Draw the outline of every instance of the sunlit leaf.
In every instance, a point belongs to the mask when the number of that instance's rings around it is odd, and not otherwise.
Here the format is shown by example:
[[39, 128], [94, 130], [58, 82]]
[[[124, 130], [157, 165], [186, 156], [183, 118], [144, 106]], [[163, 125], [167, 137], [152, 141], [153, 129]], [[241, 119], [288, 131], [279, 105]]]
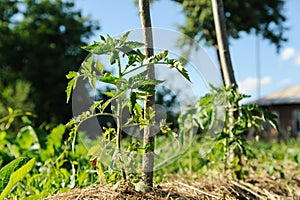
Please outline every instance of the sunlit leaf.
[[92, 66], [94, 58], [94, 56], [90, 56], [89, 58], [85, 60], [82, 64], [82, 66], [87, 72], [92, 73]]
[[93, 77], [89, 77], [89, 83], [95, 91], [96, 88], [96, 85], [97, 79], [94, 75]]
[[66, 89], [67, 97], [67, 104], [69, 102], [71, 95], [72, 90], [76, 87], [77, 79], [77, 77], [75, 77], [71, 80], [70, 80], [68, 84]]
[[67, 80], [68, 79], [71, 79], [79, 75], [78, 72], [72, 71], [71, 70], [68, 74], [69, 75], [66, 75]]
[[116, 85], [119, 80], [120, 80], [119, 78], [112, 75], [111, 73], [107, 72], [106, 72], [104, 76], [97, 79], [99, 80], [99, 81], [112, 84]]
[[104, 70], [104, 67], [102, 63], [98, 60], [94, 63], [96, 64], [94, 65], [97, 71], [101, 74], [103, 74]]

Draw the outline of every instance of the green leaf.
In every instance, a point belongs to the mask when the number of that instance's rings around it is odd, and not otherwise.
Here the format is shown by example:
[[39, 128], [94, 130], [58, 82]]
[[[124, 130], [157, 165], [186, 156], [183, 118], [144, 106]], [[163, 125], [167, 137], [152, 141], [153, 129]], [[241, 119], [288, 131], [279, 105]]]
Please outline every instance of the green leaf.
[[103, 74], [104, 70], [104, 67], [102, 63], [98, 60], [95, 62], [95, 67], [97, 71], [101, 74]]
[[133, 49], [138, 48], [144, 46], [144, 43], [142, 43], [135, 41], [127, 41], [129, 42], [125, 42], [124, 45], [125, 47], [125, 45], [130, 48]]
[[129, 109], [130, 114], [133, 114], [134, 109], [135, 105], [137, 103], [136, 99], [137, 101], [136, 95], [137, 97], [136, 92], [132, 92], [130, 96]]
[[116, 61], [119, 57], [119, 52], [115, 50], [111, 52], [110, 57], [110, 64], [112, 65], [116, 63]]
[[120, 79], [112, 75], [111, 73], [107, 72], [106, 72], [102, 78], [101, 76], [98, 80], [103, 82], [106, 83], [112, 84], [116, 85]]
[[40, 149], [40, 146], [36, 131], [34, 129], [32, 126], [25, 126], [19, 131], [16, 138], [19, 145], [22, 149], [33, 150], [33, 148], [36, 149]]
[[83, 70], [84, 68], [87, 72], [92, 73], [92, 66], [94, 58], [94, 56], [91, 56], [85, 60], [82, 64]]
[[136, 52], [140, 59], [140, 61], [144, 60], [146, 56], [139, 50], [141, 49], [138, 49], [134, 52]]
[[156, 54], [155, 57], [154, 56], [156, 62], [160, 61], [166, 58], [168, 54], [168, 50], [163, 50], [165, 51], [161, 51]]
[[103, 102], [103, 100], [98, 101], [94, 102], [92, 106], [90, 108], [91, 113], [94, 113], [95, 109], [99, 107], [99, 105], [100, 107]]
[[71, 79], [79, 75], [78, 72], [72, 71], [71, 70], [68, 74], [69, 75], [66, 75], [67, 80], [68, 79]]
[[190, 82], [191, 82], [190, 78], [187, 71], [183, 66], [181, 62], [175, 59], [171, 59], [165, 58], [165, 61], [170, 65], [167, 67], [172, 68], [176, 68], [179, 73]]
[[143, 119], [143, 113], [141, 105], [140, 105], [137, 103], [136, 102], [134, 108], [133, 112], [134, 110], [133, 118], [135, 122], [141, 122]]
[[55, 149], [58, 149], [62, 144], [63, 140], [63, 136], [66, 130], [66, 127], [63, 125], [58, 125], [57, 127], [53, 128], [50, 134], [47, 138], [48, 139], [47, 142], [47, 146], [50, 145], [52, 146], [53, 145]]
[[142, 85], [138, 87], [138, 90], [150, 93], [151, 94], [155, 93], [155, 89], [154, 89], [150, 87], [145, 85]]
[[141, 87], [146, 86], [146, 87], [150, 85], [154, 86], [159, 84], [165, 81], [150, 79], [151, 78], [147, 78], [147, 70], [146, 70], [129, 78], [129, 81], [128, 81], [131, 86], [131, 88], [137, 88]]
[[24, 123], [28, 125], [32, 125], [33, 124], [32, 121], [27, 117], [29, 116], [22, 116], [21, 118]]
[[125, 33], [120, 39], [120, 40], [123, 44], [127, 39], [130, 33], [130, 31], [129, 31]]
[[0, 200], [4, 199], [10, 192], [14, 185], [26, 176], [33, 167], [35, 162], [35, 160], [33, 157], [30, 161], [29, 158], [21, 157], [14, 160], [5, 166], [0, 170], [0, 192], [1, 190]]
[[77, 79], [77, 77], [75, 77], [71, 80], [70, 80], [67, 86], [66, 92], [67, 94], [67, 104], [69, 102], [71, 95], [72, 90], [76, 87]]
[[94, 77], [89, 77], [89, 83], [95, 91], [96, 88], [96, 84], [97, 80], [96, 76], [92, 76]]
[[106, 41], [106, 40], [104, 36], [100, 35], [100, 37], [99, 35], [100, 39], [104, 41], [105, 43]]
[[106, 43], [100, 42], [98, 42], [94, 41], [94, 44], [89, 46], [84, 46], [81, 48], [87, 51], [98, 55], [105, 54], [109, 54], [111, 51], [113, 47], [113, 46], [110, 45]]

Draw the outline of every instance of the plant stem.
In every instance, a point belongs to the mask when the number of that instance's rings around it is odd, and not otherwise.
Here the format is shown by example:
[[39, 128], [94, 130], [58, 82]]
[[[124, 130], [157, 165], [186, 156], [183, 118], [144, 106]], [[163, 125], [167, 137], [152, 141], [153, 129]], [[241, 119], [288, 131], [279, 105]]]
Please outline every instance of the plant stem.
[[194, 132], [190, 131], [189, 138], [189, 172], [191, 176], [192, 174], [192, 149], [191, 146], [192, 148], [193, 138], [193, 133]]
[[121, 78], [122, 77], [121, 66], [120, 60], [119, 56], [117, 60], [118, 64], [118, 77]]
[[[118, 155], [122, 155], [121, 146], [121, 141], [122, 123], [122, 96], [121, 96], [117, 98], [117, 112], [116, 116], [117, 124], [116, 137], [117, 153]], [[122, 76], [121, 71], [121, 67], [120, 58], [117, 59], [118, 67], [118, 78], [121, 78]], [[121, 168], [122, 177], [125, 182], [126, 180], [126, 173], [123, 165]], [[118, 159], [120, 159], [119, 161], [122, 163], [123, 162], [120, 157], [118, 156], [117, 160]], [[119, 85], [118, 88], [119, 90]]]
[[[122, 122], [122, 102], [121, 97], [117, 99], [117, 130], [116, 137], [117, 153], [119, 155], [121, 155], [122, 151], [121, 150], [121, 138]], [[121, 169], [122, 175], [123, 180], [126, 181], [126, 173], [124, 168], [122, 165]], [[122, 162], [124, 161], [120, 160], [118, 161]], [[116, 159], [120, 159], [119, 157]]]

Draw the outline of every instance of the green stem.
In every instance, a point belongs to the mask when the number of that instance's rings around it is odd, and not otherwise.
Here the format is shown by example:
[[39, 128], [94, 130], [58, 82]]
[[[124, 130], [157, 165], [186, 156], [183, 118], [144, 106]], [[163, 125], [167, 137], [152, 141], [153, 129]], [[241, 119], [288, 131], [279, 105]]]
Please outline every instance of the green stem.
[[[122, 123], [122, 95], [117, 98], [117, 112], [116, 116], [117, 124], [116, 142], [117, 148], [117, 153], [119, 154], [123, 153], [121, 151], [121, 141]], [[120, 78], [122, 77], [121, 68], [120, 58], [117, 59], [118, 65], [118, 78]], [[122, 165], [121, 169], [122, 177], [125, 182], [126, 180], [126, 173], [124, 168]], [[124, 161], [118, 160], [122, 163]], [[118, 88], [119, 90], [119, 85]], [[118, 157], [117, 159], [119, 159]]]
[[[137, 67], [135, 67], [135, 68], [130, 70], [126, 72], [126, 70], [123, 71], [122, 74], [124, 76], [134, 71], [147, 66], [151, 64], [154, 64], [155, 63], [149, 63], [147, 64], [143, 64]], [[155, 62], [156, 65], [157, 64], [161, 64], [168, 65], [168, 63], [164, 62]]]
[[192, 174], [192, 150], [191, 145], [192, 147], [191, 143], [192, 145], [192, 133], [191, 131], [189, 138], [189, 146], [190, 144], [189, 151], [189, 172], [191, 176]]
[[121, 66], [120, 58], [118, 57], [117, 61], [118, 63], [118, 77], [121, 78], [122, 77]]

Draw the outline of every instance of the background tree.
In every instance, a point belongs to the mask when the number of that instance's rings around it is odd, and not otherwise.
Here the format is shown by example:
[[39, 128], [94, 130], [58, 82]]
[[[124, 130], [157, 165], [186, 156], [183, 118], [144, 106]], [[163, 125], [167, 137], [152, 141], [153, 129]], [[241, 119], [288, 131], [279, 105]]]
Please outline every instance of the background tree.
[[[263, 1], [259, 0], [237, 1], [223, 0], [226, 22], [227, 36], [235, 39], [239, 38], [242, 32], [250, 33], [254, 33], [262, 36], [263, 39], [266, 39], [276, 46], [277, 53], [282, 45], [286, 40], [284, 33], [287, 29], [284, 23], [286, 20], [284, 13], [284, 0], [265, 0]], [[198, 41], [203, 41], [208, 45], [212, 45], [218, 52], [218, 48], [214, 23], [211, 1], [209, 0], [172, 0], [179, 3], [180, 3], [186, 18], [185, 24], [180, 26], [180, 31], [185, 34]], [[219, 53], [217, 52], [218, 57], [220, 62]]]
[[[86, 17], [82, 16], [81, 11], [74, 10], [74, 5], [73, 1], [51, 0], [38, 1], [34, 0], [18, 1], [2, 0], [0, 6], [0, 19], [1, 23], [0, 30], [0, 48], [0, 68], [1, 72], [0, 81], [0, 85], [5, 88], [12, 84], [18, 79], [28, 82], [31, 86], [28, 98], [33, 104], [35, 108], [34, 112], [38, 115], [38, 122], [48, 121], [55, 122], [66, 122], [71, 116], [71, 106], [65, 104], [65, 89], [67, 82], [65, 75], [69, 70], [77, 70], [86, 54], [80, 49], [92, 34], [94, 30], [99, 29], [97, 22], [93, 21]], [[24, 105], [23, 109], [27, 109]]]

